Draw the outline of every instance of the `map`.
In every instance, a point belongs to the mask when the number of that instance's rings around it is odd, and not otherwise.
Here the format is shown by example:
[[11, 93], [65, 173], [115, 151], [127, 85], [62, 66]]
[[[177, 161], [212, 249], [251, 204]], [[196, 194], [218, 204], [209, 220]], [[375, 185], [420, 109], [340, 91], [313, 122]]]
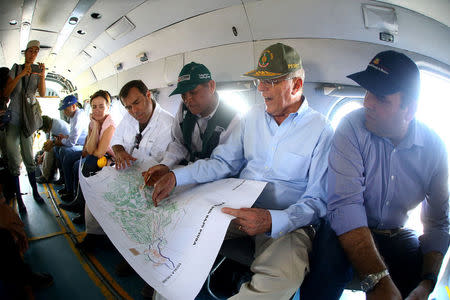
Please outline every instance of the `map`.
[[177, 187], [171, 195], [155, 208], [151, 199], [153, 189], [143, 185], [143, 178], [141, 172], [151, 166], [152, 162], [136, 163], [128, 169], [118, 171], [111, 167], [106, 167], [96, 175], [85, 179], [80, 173], [80, 183], [89, 209], [118, 250], [142, 278], [167, 299], [194, 299], [200, 290], [218, 253], [228, 226], [233, 217], [223, 213], [219, 210], [225, 206], [234, 208], [251, 207], [265, 186], [263, 182], [231, 178], [196, 186]]

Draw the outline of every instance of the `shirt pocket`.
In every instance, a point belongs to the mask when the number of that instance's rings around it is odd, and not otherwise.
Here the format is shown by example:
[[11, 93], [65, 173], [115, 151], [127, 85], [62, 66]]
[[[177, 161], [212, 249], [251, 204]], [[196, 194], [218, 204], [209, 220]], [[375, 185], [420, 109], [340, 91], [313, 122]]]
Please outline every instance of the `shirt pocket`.
[[310, 157], [296, 153], [290, 152], [284, 152], [274, 158], [274, 166], [273, 170], [276, 176], [283, 180], [294, 182], [301, 182], [306, 181], [309, 173], [310, 161]]

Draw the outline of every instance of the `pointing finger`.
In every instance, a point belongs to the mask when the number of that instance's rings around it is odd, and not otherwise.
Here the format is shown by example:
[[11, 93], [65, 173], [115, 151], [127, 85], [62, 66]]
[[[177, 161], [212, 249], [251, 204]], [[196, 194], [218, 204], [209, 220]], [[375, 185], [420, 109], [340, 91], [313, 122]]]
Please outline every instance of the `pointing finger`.
[[242, 218], [243, 215], [241, 211], [239, 210], [241, 209], [235, 209], [227, 207], [224, 207], [220, 210], [224, 213], [240, 218]]

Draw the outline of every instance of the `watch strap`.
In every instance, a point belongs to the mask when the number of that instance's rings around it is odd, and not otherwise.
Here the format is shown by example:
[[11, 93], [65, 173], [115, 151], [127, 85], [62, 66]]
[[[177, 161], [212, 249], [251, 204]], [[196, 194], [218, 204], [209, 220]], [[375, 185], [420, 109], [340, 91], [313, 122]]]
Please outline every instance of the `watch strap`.
[[431, 291], [433, 291], [437, 282], [437, 275], [433, 273], [427, 273], [422, 276], [422, 280], [430, 280], [432, 284], [432, 288]]
[[381, 279], [389, 275], [389, 273], [388, 269], [386, 269], [380, 272], [367, 275], [361, 282], [361, 287], [364, 292], [368, 292], [372, 290], [378, 283]]

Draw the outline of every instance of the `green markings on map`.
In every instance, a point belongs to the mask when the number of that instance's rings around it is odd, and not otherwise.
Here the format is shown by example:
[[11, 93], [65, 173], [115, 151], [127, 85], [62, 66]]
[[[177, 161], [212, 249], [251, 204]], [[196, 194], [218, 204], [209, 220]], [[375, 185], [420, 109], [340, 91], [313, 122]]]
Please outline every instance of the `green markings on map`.
[[164, 252], [164, 248], [167, 244], [166, 236], [167, 232], [177, 224], [185, 214], [184, 210], [179, 208], [176, 202], [171, 200], [162, 202], [158, 207], [154, 207], [151, 197], [153, 189], [147, 186], [142, 189], [143, 179], [140, 171], [132, 167], [126, 170], [120, 171], [109, 186], [109, 191], [104, 194], [104, 199], [113, 205], [114, 209], [110, 214], [114, 221], [118, 223], [126, 234], [132, 241], [142, 245], [147, 245], [147, 249], [143, 251], [147, 258], [157, 266], [164, 265], [170, 269], [176, 268], [174, 262]]

